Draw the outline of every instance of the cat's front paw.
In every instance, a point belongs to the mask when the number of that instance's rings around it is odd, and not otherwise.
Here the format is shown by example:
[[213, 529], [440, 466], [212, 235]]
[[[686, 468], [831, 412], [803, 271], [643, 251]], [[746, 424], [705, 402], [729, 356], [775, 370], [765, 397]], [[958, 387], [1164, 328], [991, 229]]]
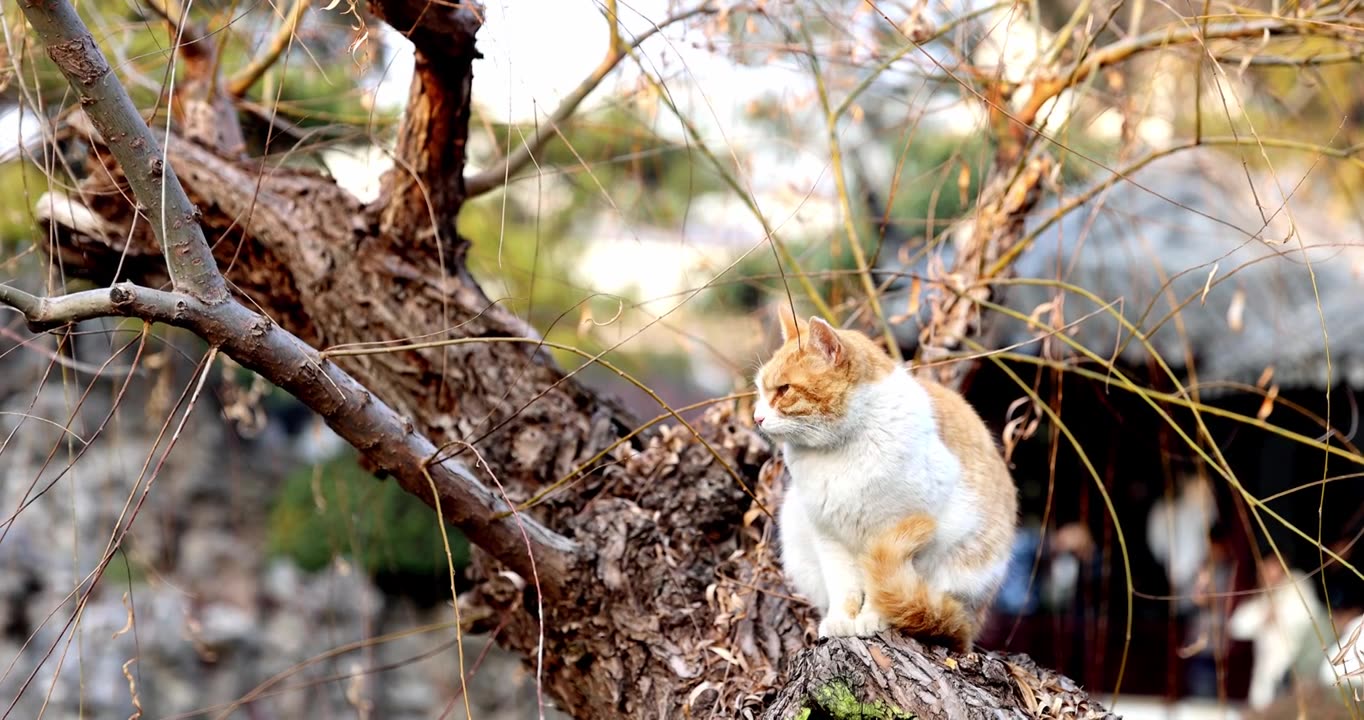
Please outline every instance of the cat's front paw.
[[847, 637], [857, 635], [857, 628], [856, 619], [840, 613], [827, 616], [819, 623], [818, 633], [820, 638], [833, 637]]
[[884, 618], [877, 612], [870, 610], [865, 610], [853, 618], [854, 634], [861, 637], [869, 637], [887, 629], [888, 625]]

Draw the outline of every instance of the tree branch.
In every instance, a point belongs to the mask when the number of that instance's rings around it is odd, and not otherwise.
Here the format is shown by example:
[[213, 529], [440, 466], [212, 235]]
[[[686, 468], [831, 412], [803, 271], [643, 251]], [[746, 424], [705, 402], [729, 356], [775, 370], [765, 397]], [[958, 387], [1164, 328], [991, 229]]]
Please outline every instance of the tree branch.
[[[332, 428], [411, 492], [439, 508], [483, 550], [472, 556], [479, 585], [464, 599], [503, 615], [499, 642], [542, 659], [545, 690], [578, 717], [637, 718], [704, 708], [745, 708], [753, 713], [778, 694], [788, 669], [835, 644], [808, 645], [815, 626], [809, 608], [785, 591], [770, 542], [772, 523], [746, 500], [726, 467], [757, 480], [758, 503], [774, 499], [783, 465], [727, 405], [692, 423], [706, 441], [671, 431], [626, 433], [637, 424], [614, 404], [559, 369], [542, 347], [486, 342], [341, 358], [345, 371], [291, 333], [233, 301], [211, 305], [181, 294], [125, 285], [47, 300], [0, 287], [0, 300], [22, 306], [38, 328], [100, 314], [146, 318], [187, 328], [321, 413]], [[387, 337], [497, 337], [524, 334], [521, 319], [488, 299], [457, 257], [436, 255], [429, 233], [450, 238], [464, 193], [464, 148], [478, 11], [476, 3], [432, 3], [427, 0], [371, 0], [378, 13], [417, 45], [416, 72], [394, 172], [385, 179], [384, 199], [368, 208], [320, 175], [280, 166], [260, 175], [254, 164], [228, 162], [195, 143], [175, 142], [177, 168], [206, 212], [205, 227], [224, 261], [231, 257], [234, 289], [257, 288], [266, 311], [297, 333], [316, 332], [317, 343], [340, 347]], [[587, 462], [594, 469], [539, 504], [536, 515], [581, 545], [514, 514], [460, 464], [432, 462], [435, 450], [426, 438], [453, 446], [471, 442], [496, 480], [524, 498]], [[131, 237], [152, 245], [114, 193], [89, 193], [92, 209]], [[529, 546], [546, 597], [543, 612], [497, 574], [489, 556], [529, 579]], [[931, 667], [986, 668], [990, 696], [1004, 705], [1012, 689], [999, 664], [956, 655]], [[920, 675], [877, 675], [903, 693], [937, 694], [951, 711], [957, 686], [924, 688]], [[857, 659], [865, 669], [900, 654], [891, 640]], [[90, 175], [82, 189], [118, 186], [117, 173]], [[159, 283], [150, 264], [138, 269], [149, 285]], [[713, 661], [714, 649], [737, 658], [726, 665]], [[606, 463], [591, 459], [613, 445]], [[384, 393], [380, 403], [366, 388]]]
[[251, 62], [236, 73], [227, 82], [227, 90], [232, 96], [240, 98], [262, 77], [267, 70], [275, 64], [289, 46], [296, 30], [312, 0], [295, 0], [287, 15], [262, 54], [253, 58]]
[[203, 144], [226, 156], [240, 156], [246, 148], [240, 120], [233, 102], [223, 91], [217, 75], [221, 49], [217, 34], [207, 33], [189, 18], [181, 6], [162, 0], [145, 1], [170, 27], [175, 50], [183, 60], [184, 78], [169, 102], [184, 135], [192, 140]]
[[0, 303], [19, 311], [32, 323], [31, 318], [42, 314], [42, 299], [12, 286], [0, 283]]
[[1036, 81], [1023, 108], [1015, 117], [1020, 123], [1031, 124], [1044, 104], [1067, 88], [1082, 82], [1094, 73], [1121, 62], [1139, 53], [1180, 44], [1220, 39], [1255, 38], [1292, 32], [1307, 36], [1336, 37], [1353, 40], [1361, 29], [1360, 19], [1334, 15], [1314, 17], [1274, 17], [1235, 22], [1215, 23], [1202, 26], [1187, 24], [1181, 27], [1168, 27], [1116, 42], [1088, 54], [1069, 72]]
[[164, 292], [127, 283], [53, 298], [39, 298], [11, 286], [0, 285], [0, 302], [22, 311], [32, 330], [39, 331], [98, 317], [129, 317], [186, 328], [242, 365], [290, 393], [321, 416], [344, 439], [359, 450], [378, 469], [395, 477], [404, 489], [441, 510], [444, 517], [493, 556], [526, 578], [537, 576], [546, 595], [559, 596], [568, 592], [580, 558], [579, 546], [522, 515], [500, 517], [512, 508], [481, 484], [463, 464], [451, 461], [433, 462], [438, 448], [415, 430], [413, 420], [401, 417], [351, 376], [294, 335], [231, 299], [199, 224], [198, 214], [169, 164], [162, 161], [156, 141], [77, 14], [65, 0], [23, 3], [24, 11], [50, 55], [82, 97], [87, 115], [120, 164], [138, 202], [154, 214], [172, 215], [170, 228], [154, 225], [176, 291]]
[[560, 104], [544, 123], [539, 125], [531, 139], [521, 144], [497, 164], [466, 179], [465, 184], [466, 198], [472, 198], [502, 186], [516, 173], [522, 170], [553, 136], [560, 135], [562, 126], [572, 115], [584, 99], [593, 92], [613, 69], [636, 48], [667, 26], [696, 16], [716, 12], [708, 3], [669, 17], [643, 32], [628, 45], [622, 45], [618, 40], [617, 19], [612, 15], [609, 19], [612, 29], [610, 45], [605, 55], [596, 67]]
[[394, 252], [422, 266], [451, 266], [461, 258], [466, 245], [457, 235], [455, 218], [444, 209], [461, 207], [464, 197], [463, 175], [469, 118], [473, 60], [480, 57], [473, 38], [482, 21], [482, 10], [475, 2], [433, 4], [424, 0], [370, 0], [370, 9], [415, 44], [413, 78], [395, 152], [394, 167], [383, 179], [377, 210], [382, 241], [368, 249], [376, 253]]
[[169, 165], [164, 162], [153, 135], [75, 10], [66, 0], [26, 1], [19, 5], [55, 64], [78, 93], [84, 110], [123, 169], [142, 211], [150, 220], [163, 252], [174, 288], [210, 305], [228, 300], [226, 284], [216, 266], [198, 221], [198, 214]]
[[582, 556], [581, 547], [523, 514], [498, 518], [514, 509], [476, 479], [465, 464], [451, 459], [432, 464], [438, 448], [413, 429], [413, 421], [400, 416], [344, 371], [297, 337], [233, 300], [211, 304], [181, 293], [154, 290], [122, 282], [108, 289], [90, 290], [52, 298], [39, 298], [7, 285], [0, 285], [0, 302], [21, 311], [34, 332], [101, 317], [125, 317], [168, 324], [191, 331], [242, 365], [287, 391], [323, 417], [328, 425], [379, 469], [396, 478], [403, 488], [434, 507], [437, 503], [431, 488], [434, 481], [442, 516], [465, 533], [468, 538], [526, 579], [538, 574], [545, 595], [560, 598], [573, 591], [571, 584]]
[[199, 26], [188, 18], [182, 7], [178, 3], [173, 4], [165, 0], [146, 0], [147, 5], [168, 24], [175, 30], [182, 45], [196, 45], [205, 39], [205, 34]]
[[945, 649], [925, 646], [896, 633], [883, 633], [874, 639], [832, 638], [801, 652], [792, 662], [789, 682], [762, 714], [763, 720], [788, 720], [817, 717], [916, 718], [923, 720], [954, 720], [958, 718], [986, 718], [1026, 720], [1049, 710], [1048, 716], [1093, 720], [1118, 720], [1068, 678], [1037, 666], [1028, 656], [973, 653], [951, 657]]

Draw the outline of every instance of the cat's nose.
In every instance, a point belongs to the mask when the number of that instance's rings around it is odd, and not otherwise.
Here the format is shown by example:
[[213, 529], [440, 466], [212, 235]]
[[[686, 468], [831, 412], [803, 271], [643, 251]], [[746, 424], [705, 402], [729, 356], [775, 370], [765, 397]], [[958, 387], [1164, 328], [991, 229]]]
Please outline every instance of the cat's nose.
[[753, 417], [756, 424], [761, 427], [766, 419], [767, 419], [767, 415], [760, 411], [755, 410]]

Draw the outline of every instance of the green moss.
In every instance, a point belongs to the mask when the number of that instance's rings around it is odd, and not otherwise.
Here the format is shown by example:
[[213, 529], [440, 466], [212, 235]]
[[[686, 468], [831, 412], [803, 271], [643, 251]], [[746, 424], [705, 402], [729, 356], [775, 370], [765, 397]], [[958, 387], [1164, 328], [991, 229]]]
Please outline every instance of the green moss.
[[[42, 170], [30, 162], [17, 161], [0, 164], [0, 187], [6, 188], [6, 192], [0, 195], [0, 260], [19, 251], [39, 237], [34, 211], [38, 198], [49, 189], [49, 182]], [[54, 170], [60, 182], [67, 180], [59, 170]]]
[[803, 708], [796, 716], [799, 720], [914, 720], [915, 715], [907, 713], [884, 702], [861, 702], [844, 681], [834, 680], [815, 690], [812, 700], [816, 705]]
[[103, 582], [110, 583], [114, 586], [125, 588], [142, 584], [146, 578], [146, 573], [143, 566], [129, 558], [121, 548], [115, 552], [105, 569], [102, 578]]
[[[436, 515], [429, 507], [391, 482], [379, 482], [357, 465], [353, 456], [347, 455], [316, 468], [306, 468], [290, 475], [272, 507], [267, 548], [272, 555], [289, 557], [305, 570], [321, 570], [336, 556], [348, 556], [370, 574], [385, 573], [443, 576], [447, 573], [447, 563]], [[457, 569], [468, 563], [468, 543], [456, 529], [447, 525], [453, 559]]]

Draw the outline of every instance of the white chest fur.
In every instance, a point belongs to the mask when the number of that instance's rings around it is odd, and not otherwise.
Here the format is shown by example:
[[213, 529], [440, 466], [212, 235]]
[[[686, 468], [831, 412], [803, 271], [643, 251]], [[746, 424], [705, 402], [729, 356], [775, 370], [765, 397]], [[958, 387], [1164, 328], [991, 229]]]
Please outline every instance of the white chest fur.
[[934, 544], [927, 549], [923, 560], [931, 563], [934, 547], [951, 546], [976, 530], [976, 516], [961, 509], [969, 509], [961, 476], [961, 463], [940, 437], [929, 394], [901, 367], [882, 380], [859, 387], [850, 399], [850, 405], [837, 431], [842, 441], [830, 447], [810, 448], [788, 445], [784, 449], [794, 487], [793, 499], [801, 504], [813, 528], [855, 553], [865, 547], [872, 536], [909, 514], [923, 512], [938, 518], [939, 528]]

